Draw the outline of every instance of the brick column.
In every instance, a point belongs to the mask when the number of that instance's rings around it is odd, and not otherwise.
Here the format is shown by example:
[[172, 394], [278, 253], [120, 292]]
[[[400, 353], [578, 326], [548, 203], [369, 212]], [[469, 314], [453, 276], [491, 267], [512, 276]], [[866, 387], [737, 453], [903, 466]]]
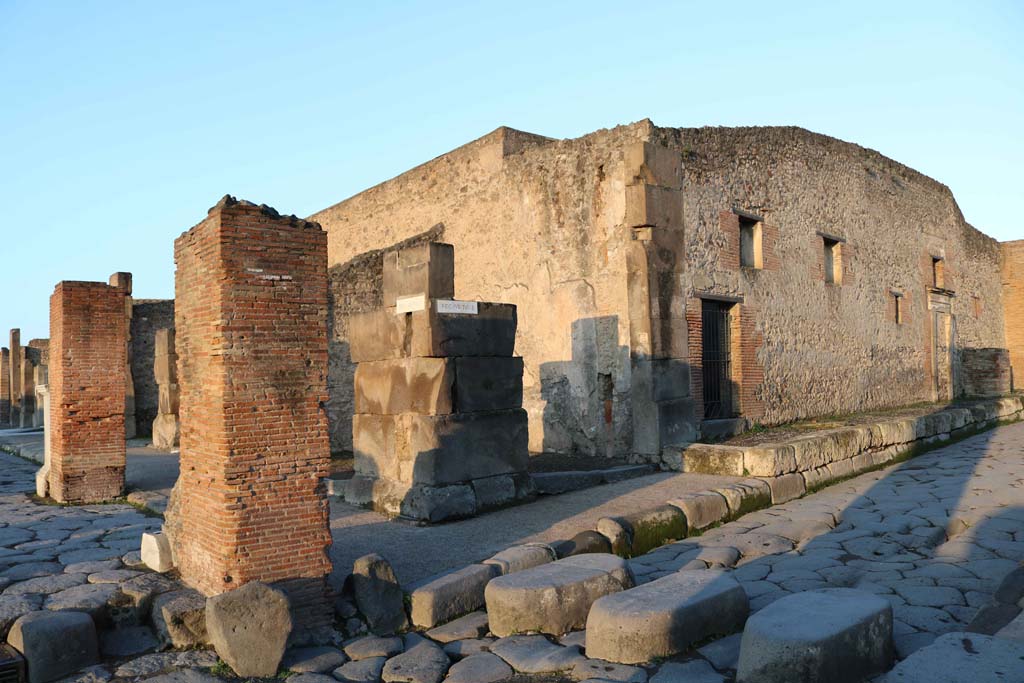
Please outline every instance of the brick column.
[[11, 405], [10, 386], [10, 353], [8, 348], [4, 347], [0, 351], [0, 426], [6, 426], [10, 424], [10, 409]]
[[167, 514], [165, 529], [183, 580], [210, 596], [256, 581], [274, 584], [289, 594], [295, 626], [301, 630], [329, 625], [333, 617], [325, 580], [331, 569], [327, 551], [331, 542], [325, 482], [330, 458], [325, 405], [327, 398], [327, 275], [326, 234], [318, 224], [279, 215], [272, 209], [225, 197], [203, 221], [175, 240], [175, 335], [180, 403], [180, 473]]
[[108, 500], [123, 495], [125, 470], [124, 403], [125, 332], [123, 292], [104, 283], [65, 281], [57, 285], [50, 301], [50, 326], [51, 334], [49, 375], [52, 413], [50, 420], [50, 494], [56, 501], [80, 503]]
[[8, 375], [10, 386], [10, 408], [9, 419], [12, 427], [20, 427], [20, 394], [19, 390], [21, 379], [21, 373], [20, 360], [21, 356], [20, 329], [10, 329], [10, 362]]

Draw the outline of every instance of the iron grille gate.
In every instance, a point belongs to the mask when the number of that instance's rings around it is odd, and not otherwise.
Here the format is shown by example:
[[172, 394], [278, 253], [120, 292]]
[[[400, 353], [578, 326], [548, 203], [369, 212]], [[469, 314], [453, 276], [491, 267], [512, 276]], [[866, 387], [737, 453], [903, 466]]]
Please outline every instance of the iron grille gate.
[[731, 330], [729, 309], [732, 305], [714, 301], [702, 300], [702, 366], [704, 415], [705, 419], [725, 418], [734, 416], [731, 364]]

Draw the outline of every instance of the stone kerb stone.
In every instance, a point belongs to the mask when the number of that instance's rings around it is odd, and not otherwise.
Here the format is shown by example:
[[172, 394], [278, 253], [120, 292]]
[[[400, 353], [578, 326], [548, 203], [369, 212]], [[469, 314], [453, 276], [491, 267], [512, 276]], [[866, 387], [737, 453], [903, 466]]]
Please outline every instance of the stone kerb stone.
[[523, 360], [512, 356], [515, 333], [515, 307], [497, 304], [443, 301], [437, 298], [454, 294], [453, 253], [449, 245], [429, 244], [389, 254], [384, 263], [384, 309], [350, 319], [351, 357], [357, 364], [354, 381], [353, 445], [356, 475], [346, 487], [346, 500], [356, 504], [370, 503], [381, 512], [431, 522], [472, 515], [480, 510], [503, 505], [533, 492], [527, 481], [528, 449], [527, 414], [521, 409]]
[[16, 620], [12, 626], [7, 639], [9, 644], [24, 655], [27, 665], [29, 683], [47, 683], [69, 675], [99, 662], [98, 640], [93, 620], [87, 613], [72, 611], [47, 611], [29, 612]]
[[751, 617], [744, 628], [737, 672], [737, 683], [786, 683], [797, 680], [827, 681], [837, 683], [856, 683], [888, 670], [894, 658], [892, 608], [888, 600], [873, 594], [851, 589], [841, 588], [799, 593], [779, 599]]
[[740, 631], [747, 617], [749, 600], [742, 586], [727, 572], [716, 570], [695, 570], [678, 572], [635, 588], [601, 598], [593, 604], [586, 622], [586, 650], [588, 657], [626, 664], [641, 663], [683, 652], [693, 645], [710, 637]]
[[606, 554], [590, 554], [571, 557], [492, 579], [486, 586], [485, 598], [491, 631], [500, 638], [517, 633], [535, 632], [559, 635], [584, 627], [591, 607], [599, 598], [631, 588], [635, 585], [635, 580], [625, 561], [617, 556]]

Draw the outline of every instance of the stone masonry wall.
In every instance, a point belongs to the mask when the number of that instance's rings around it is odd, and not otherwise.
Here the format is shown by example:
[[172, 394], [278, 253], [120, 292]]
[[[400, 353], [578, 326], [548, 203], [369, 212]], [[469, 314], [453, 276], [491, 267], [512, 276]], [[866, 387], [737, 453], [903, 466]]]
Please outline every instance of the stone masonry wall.
[[20, 408], [21, 398], [20, 387], [23, 376], [21, 372], [21, 354], [20, 329], [15, 328], [10, 331], [9, 340], [10, 360], [8, 377], [9, 376], [11, 398], [10, 411], [10, 422], [13, 427], [20, 427]]
[[8, 347], [3, 347], [0, 351], [0, 425], [8, 425], [10, 418], [10, 370], [9, 366], [10, 362], [10, 353]]
[[[967, 225], [947, 187], [871, 150], [796, 128], [731, 128], [657, 129], [651, 139], [677, 151], [683, 158], [687, 265], [683, 280], [689, 310], [704, 296], [736, 297], [748, 330], [741, 342], [754, 346], [736, 357], [743, 366], [743, 375], [758, 375], [752, 386], [743, 381], [743, 413], [770, 424], [811, 416], [907, 404], [930, 399], [927, 293], [932, 256], [944, 258], [945, 289], [954, 290], [955, 344], [960, 349], [1003, 347], [1001, 294], [995, 274], [999, 261], [998, 243]], [[764, 261], [761, 268], [739, 267], [738, 216], [744, 212], [762, 218]], [[823, 235], [842, 239], [839, 284], [825, 283]], [[902, 322], [894, 321], [891, 291], [902, 292]]]
[[158, 300], [134, 299], [133, 304], [133, 314], [131, 320], [131, 359], [132, 375], [135, 391], [135, 411], [137, 431], [138, 436], [147, 436], [151, 434], [153, 421], [158, 413], [158, 387], [154, 377], [154, 348], [156, 331], [160, 329], [174, 329], [174, 299]]
[[1001, 243], [1002, 257], [1001, 280], [1003, 292], [1006, 345], [1009, 351], [1014, 387], [1018, 389], [1024, 386], [1024, 240]]
[[328, 232], [330, 266], [346, 263], [358, 255], [409, 239], [440, 223], [444, 225], [444, 240], [453, 245], [460, 258], [456, 268], [456, 289], [463, 298], [516, 304], [520, 321], [515, 350], [525, 360], [523, 405], [529, 415], [530, 449], [593, 454], [628, 451], [631, 446], [629, 312], [626, 284], [626, 260], [632, 238], [626, 222], [625, 185], [629, 177], [625, 148], [646, 136], [646, 123], [601, 131], [576, 140], [553, 140], [504, 128], [312, 216]]
[[349, 319], [354, 315], [383, 308], [382, 284], [383, 262], [385, 254], [398, 250], [443, 239], [444, 227], [439, 225], [425, 232], [393, 245], [361, 254], [342, 264], [332, 265], [328, 271], [328, 331], [329, 335], [328, 354], [328, 386], [329, 398], [327, 408], [331, 451], [351, 451], [353, 447], [352, 418], [354, 414], [354, 379], [356, 364], [350, 359], [349, 344]]
[[256, 581], [274, 584], [288, 592], [297, 629], [329, 625], [332, 615], [325, 579], [331, 568], [327, 553], [330, 542], [325, 479], [330, 458], [325, 411], [327, 368], [327, 284], [326, 235], [317, 224], [279, 215], [272, 209], [225, 197], [204, 220], [175, 241], [175, 331], [180, 393], [180, 474], [168, 510], [166, 527], [183, 580], [210, 596]]
[[51, 408], [49, 441], [50, 449], [50, 494], [56, 501], [78, 503], [108, 500], [123, 494], [126, 450], [124, 420], [126, 351], [125, 292], [104, 283], [65, 281], [57, 285], [50, 301], [50, 323], [49, 372]]

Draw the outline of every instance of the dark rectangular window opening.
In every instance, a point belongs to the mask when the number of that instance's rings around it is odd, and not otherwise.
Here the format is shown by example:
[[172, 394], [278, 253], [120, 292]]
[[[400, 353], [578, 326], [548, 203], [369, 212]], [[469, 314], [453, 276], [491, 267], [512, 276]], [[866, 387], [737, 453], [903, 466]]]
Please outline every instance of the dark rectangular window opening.
[[825, 282], [831, 284], [841, 284], [842, 276], [841, 243], [835, 240], [823, 236], [824, 266], [824, 274]]
[[762, 234], [761, 223], [754, 219], [739, 215], [740, 235], [740, 263], [741, 267], [761, 269], [763, 267], [762, 252]]
[[731, 346], [731, 313], [732, 303], [709, 300], [702, 300], [702, 370], [704, 419], [732, 418], [736, 415], [733, 392]]

